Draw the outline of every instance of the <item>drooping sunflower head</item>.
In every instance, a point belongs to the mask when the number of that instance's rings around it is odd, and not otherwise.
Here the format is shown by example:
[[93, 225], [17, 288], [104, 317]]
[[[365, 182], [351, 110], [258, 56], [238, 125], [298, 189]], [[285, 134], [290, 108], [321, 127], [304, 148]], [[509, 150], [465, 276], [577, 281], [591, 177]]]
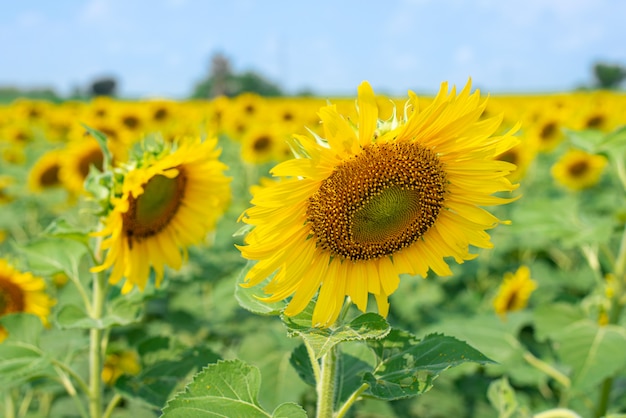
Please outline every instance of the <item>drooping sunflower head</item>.
[[145, 288], [151, 267], [155, 270], [157, 287], [162, 280], [165, 265], [177, 270], [181, 267], [189, 246], [200, 243], [215, 226], [230, 201], [230, 179], [223, 174], [227, 167], [217, 159], [221, 152], [216, 148], [217, 139], [213, 138], [203, 141], [196, 139], [183, 139], [174, 144], [161, 144], [160, 151], [152, 152], [146, 151], [141, 157], [122, 170], [122, 184], [113, 188], [110, 204], [112, 208], [104, 220], [104, 228], [94, 235], [105, 237], [101, 246], [107, 253], [104, 262], [92, 271], [102, 271], [111, 267], [110, 282], [114, 284], [125, 278], [125, 283], [122, 290], [125, 294], [136, 286], [141, 290]]
[[[42, 278], [34, 276], [31, 272], [21, 272], [16, 269], [5, 260], [0, 258], [0, 316], [12, 313], [22, 312], [31, 313], [38, 316], [46, 326], [48, 322], [47, 318], [50, 313], [51, 308], [56, 303], [45, 291], [46, 284]], [[6, 338], [6, 331], [0, 326], [0, 342]]]
[[571, 149], [560, 158], [551, 168], [551, 173], [555, 180], [561, 185], [569, 189], [577, 191], [592, 187], [599, 182], [605, 167], [609, 161], [604, 156], [591, 154], [581, 150]]
[[251, 202], [254, 206], [244, 213], [243, 221], [253, 226], [240, 250], [244, 258], [258, 261], [246, 276], [247, 286], [257, 285], [273, 273], [273, 278], [264, 289], [270, 302], [291, 298], [284, 314], [289, 316], [300, 313], [317, 292], [313, 321], [316, 326], [327, 326], [335, 322], [347, 295], [363, 312], [367, 306], [369, 294], [374, 294], [380, 314], [387, 315], [389, 297], [397, 288], [400, 274], [406, 273], [426, 276], [429, 270], [439, 275], [452, 274], [444, 258], [453, 257], [459, 264], [476, 256], [469, 252], [470, 246], [488, 248], [492, 245], [486, 230], [498, 225], [499, 220], [479, 206], [504, 204], [512, 200], [492, 195], [498, 192], [510, 192], [516, 188], [507, 177], [516, 166], [495, 158], [517, 144], [512, 132], [494, 137], [502, 117], [479, 119], [485, 106], [478, 93], [470, 93], [470, 82], [459, 95], [444, 82], [438, 96], [427, 105], [419, 107], [417, 96], [410, 91], [403, 118], [380, 121], [374, 93], [368, 83], [362, 83], [358, 90], [357, 112], [347, 119], [332, 105], [324, 107], [318, 112], [323, 126], [323, 137], [295, 135], [294, 147], [299, 158], [280, 163], [271, 173], [284, 180], [256, 190]]

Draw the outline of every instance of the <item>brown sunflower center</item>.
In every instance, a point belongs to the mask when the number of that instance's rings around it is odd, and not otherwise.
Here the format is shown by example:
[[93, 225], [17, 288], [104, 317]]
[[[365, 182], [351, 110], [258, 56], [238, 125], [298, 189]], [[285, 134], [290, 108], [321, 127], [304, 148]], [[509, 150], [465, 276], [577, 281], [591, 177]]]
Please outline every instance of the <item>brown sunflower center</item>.
[[589, 170], [589, 166], [588, 162], [584, 160], [580, 160], [572, 164], [568, 167], [568, 170], [571, 176], [576, 177], [581, 177]]
[[25, 306], [23, 289], [7, 278], [0, 276], [0, 316], [13, 312], [22, 312]]
[[59, 175], [60, 166], [56, 164], [54, 164], [46, 168], [40, 175], [39, 180], [40, 184], [44, 187], [51, 187], [60, 184]]
[[79, 171], [83, 177], [87, 177], [91, 165], [95, 166], [98, 170], [102, 170], [104, 158], [101, 150], [98, 148], [92, 150], [81, 157], [78, 167]]
[[255, 139], [253, 143], [253, 147], [256, 152], [261, 152], [265, 151], [269, 149], [271, 145], [271, 140], [269, 136], [264, 135]]
[[143, 194], [136, 198], [131, 195], [129, 199], [129, 209], [123, 216], [124, 230], [129, 242], [129, 246], [132, 246], [132, 238], [142, 239], [156, 234], [168, 225], [177, 212], [183, 199], [186, 182], [186, 176], [183, 170], [179, 167], [179, 173], [174, 179], [161, 175], [154, 176], [145, 184]]
[[542, 140], [547, 140], [553, 138], [558, 132], [558, 127], [556, 123], [554, 122], [548, 122], [541, 128], [540, 133], [539, 135]]
[[307, 211], [307, 219], [319, 248], [330, 251], [333, 256], [355, 261], [372, 259], [388, 256], [412, 244], [425, 234], [435, 222], [443, 206], [446, 192], [446, 177], [444, 167], [434, 152], [418, 144], [405, 142], [375, 144], [365, 147], [362, 153], [343, 163], [323, 182], [318, 190], [310, 199]]

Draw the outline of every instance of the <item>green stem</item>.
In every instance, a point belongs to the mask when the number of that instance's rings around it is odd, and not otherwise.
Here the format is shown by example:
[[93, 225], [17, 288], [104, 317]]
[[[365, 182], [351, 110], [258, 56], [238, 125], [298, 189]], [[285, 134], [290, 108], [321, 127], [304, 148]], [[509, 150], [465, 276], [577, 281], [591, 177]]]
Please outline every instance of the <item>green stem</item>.
[[536, 357], [529, 352], [525, 352], [522, 357], [530, 364], [539, 370], [540, 370], [560, 383], [564, 388], [568, 389], [571, 384], [570, 380], [567, 376], [560, 372], [550, 365]]
[[322, 358], [322, 363], [320, 380], [317, 383], [317, 395], [318, 397], [316, 418], [333, 418], [333, 412], [336, 384], [336, 375], [338, 363], [338, 346], [334, 345]]
[[117, 393], [113, 396], [113, 397], [108, 404], [106, 409], [103, 415], [103, 418], [110, 418], [114, 410], [121, 400], [123, 399], [122, 396]]
[[[623, 233], [617, 258], [615, 260], [613, 271], [615, 275], [616, 286], [611, 305], [611, 311], [609, 317], [609, 324], [618, 324], [620, 318], [624, 307], [623, 296], [626, 285], [626, 227]], [[601, 388], [600, 395], [595, 416], [600, 417], [606, 415], [613, 383], [613, 377], [608, 377], [603, 382]]]
[[6, 391], [4, 395], [5, 405], [5, 414], [6, 418], [15, 418], [15, 408], [12, 395], [11, 395], [10, 391]]
[[320, 367], [317, 360], [315, 353], [313, 349], [306, 338], [303, 338], [304, 344], [307, 350], [308, 355], [311, 363], [316, 384], [319, 384], [321, 378], [321, 374]]
[[351, 407], [359, 398], [362, 393], [369, 388], [369, 383], [363, 383], [346, 401], [337, 412], [336, 418], [343, 418], [348, 411]]
[[[68, 376], [61, 366], [55, 364], [54, 366], [55, 370], [59, 376], [60, 380], [66, 391], [71, 397], [74, 401], [81, 416], [82, 417], [88, 417], [88, 415], [81, 400], [77, 397], [77, 393]], [[78, 377], [79, 383], [87, 395], [89, 393], [89, 389], [81, 378], [74, 373], [72, 371], [71, 375]]]
[[[103, 340], [103, 330], [100, 328], [90, 328], [90, 335], [89, 370], [89, 410], [91, 418], [102, 418], [103, 406], [103, 387], [101, 375], [103, 366], [104, 347]], [[102, 319], [104, 311], [104, 303], [106, 296], [106, 288], [107, 284], [106, 279], [102, 273], [94, 274], [92, 301], [92, 308], [90, 314], [90, 318], [98, 322]]]

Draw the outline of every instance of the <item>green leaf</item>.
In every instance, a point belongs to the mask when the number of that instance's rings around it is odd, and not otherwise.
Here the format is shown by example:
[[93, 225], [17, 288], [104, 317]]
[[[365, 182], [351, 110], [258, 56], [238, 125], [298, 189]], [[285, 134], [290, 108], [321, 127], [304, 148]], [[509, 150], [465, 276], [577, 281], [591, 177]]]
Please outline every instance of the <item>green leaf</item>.
[[594, 388], [604, 379], [614, 375], [621, 369], [626, 366], [626, 357], [623, 350], [626, 345], [626, 331], [622, 327], [611, 325], [601, 326], [594, 322], [585, 319], [571, 324], [553, 335], [557, 355], [562, 362], [573, 368], [572, 377], [572, 388], [583, 390]]
[[393, 329], [388, 336], [381, 340], [375, 340], [367, 342], [378, 356], [378, 364], [375, 368], [373, 373], [365, 372], [363, 380], [371, 386], [366, 392], [379, 399], [394, 400], [419, 395], [429, 390], [433, 385], [433, 381], [440, 373], [449, 368], [468, 362], [473, 362], [481, 364], [493, 363], [494, 362], [466, 343], [455, 338], [438, 334], [430, 334], [420, 341], [413, 335], [407, 332]]
[[124, 375], [116, 381], [115, 388], [126, 396], [137, 399], [154, 407], [161, 408], [169, 398], [172, 392], [189, 373], [216, 361], [221, 357], [208, 348], [191, 348], [180, 354], [177, 359], [160, 361], [143, 368], [141, 372], [135, 376]]
[[619, 154], [623, 152], [626, 148], [626, 125], [625, 125], [607, 134], [603, 139], [600, 145], [598, 150], [604, 152], [612, 154]]
[[583, 130], [577, 131], [568, 129], [564, 129], [564, 133], [574, 146], [583, 150], [589, 153], [597, 153], [600, 146], [604, 140], [604, 135], [601, 131], [595, 130]]
[[510, 385], [507, 378], [503, 377], [494, 381], [488, 386], [487, 397], [490, 403], [498, 412], [498, 418], [510, 418], [516, 416], [519, 406], [514, 389]]
[[16, 249], [21, 252], [27, 257], [29, 267], [33, 273], [43, 275], [51, 275], [62, 271], [70, 277], [79, 278], [79, 265], [83, 256], [87, 253], [87, 247], [82, 243], [72, 239], [57, 237], [52, 238], [46, 238], [35, 241], [23, 246], [17, 246]]
[[282, 320], [287, 327], [290, 336], [300, 336], [306, 340], [313, 350], [317, 359], [321, 358], [325, 354], [335, 345], [341, 342], [382, 338], [389, 333], [390, 327], [386, 320], [380, 315], [373, 313], [366, 313], [359, 316], [347, 324], [343, 324], [335, 328], [316, 328], [311, 326], [313, 311], [315, 304], [311, 302], [304, 311], [293, 317], [282, 316]]
[[[251, 287], [243, 287], [244, 280], [249, 270], [253, 267], [255, 263], [249, 262], [241, 271], [236, 281], [235, 297], [241, 307], [253, 313], [260, 315], [279, 315], [286, 306], [284, 301], [275, 302], [271, 303], [265, 302], [259, 299], [269, 296], [263, 292], [263, 284]], [[266, 281], [271, 280], [271, 275]]]
[[18, 313], [11, 313], [0, 316], [0, 325], [5, 328], [8, 333], [8, 335], [5, 341], [12, 341], [30, 344], [37, 347], [39, 343], [39, 338], [43, 330], [43, 325], [41, 319], [37, 316], [30, 313], [20, 312]]
[[66, 219], [59, 218], [52, 221], [43, 232], [44, 235], [54, 237], [69, 239], [79, 242], [89, 248], [89, 231], [79, 229], [75, 226], [70, 224]]
[[538, 306], [533, 311], [533, 319], [536, 336], [539, 341], [544, 341], [552, 336], [559, 333], [568, 326], [576, 322], [585, 318], [584, 312], [579, 306], [566, 303], [557, 303], [559, 302]]
[[258, 402], [258, 398], [261, 382], [261, 376], [258, 368], [246, 364], [239, 360], [221, 361], [206, 367], [194, 377], [193, 381], [186, 387], [185, 391], [179, 393], [171, 400], [167, 404], [163, 411], [163, 418], [191, 418], [202, 417], [263, 418], [267, 417], [282, 418], [292, 418], [306, 417], [304, 410], [296, 404], [288, 403], [280, 405], [272, 414], [265, 411]]
[[93, 328], [98, 329], [107, 329], [114, 326], [127, 325], [137, 322], [142, 311], [142, 304], [126, 300], [121, 297], [110, 303], [107, 314], [97, 320], [92, 318], [86, 313], [82, 307], [71, 304], [64, 305], [57, 314], [56, 322], [60, 328], [69, 329], [76, 328], [89, 329]]
[[100, 147], [103, 154], [103, 167], [108, 168], [112, 161], [112, 155], [107, 145], [107, 139], [105, 134], [97, 130], [92, 128], [85, 124], [81, 124], [98, 143]]
[[39, 336], [43, 328], [41, 321], [37, 316], [25, 313], [18, 313], [14, 314], [8, 314], [0, 318], [0, 326], [4, 327], [8, 333], [7, 337], [0, 345], [0, 387], [5, 388], [17, 386], [34, 378], [55, 375], [50, 359], [37, 347]]

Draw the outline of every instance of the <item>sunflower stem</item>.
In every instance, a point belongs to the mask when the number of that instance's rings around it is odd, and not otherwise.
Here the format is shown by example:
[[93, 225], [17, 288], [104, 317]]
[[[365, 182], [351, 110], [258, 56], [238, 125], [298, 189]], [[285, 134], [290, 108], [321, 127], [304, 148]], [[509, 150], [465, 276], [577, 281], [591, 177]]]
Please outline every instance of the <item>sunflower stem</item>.
[[[103, 410], [103, 387], [101, 374], [103, 366], [103, 354], [104, 352], [103, 329], [96, 327], [90, 329], [89, 377], [89, 410], [91, 418], [101, 418]], [[101, 321], [104, 311], [104, 303], [106, 296], [106, 289], [107, 283], [106, 279], [102, 273], [98, 273], [94, 275], [93, 288], [91, 318], [97, 322]]]
[[369, 383], [363, 383], [346, 401], [341, 407], [338, 411], [335, 418], [343, 418], [349, 410], [353, 404], [357, 401], [362, 393], [369, 388]]
[[321, 374], [320, 379], [317, 383], [317, 409], [316, 418], [333, 418], [333, 413], [336, 384], [336, 375], [338, 363], [337, 361], [338, 355], [338, 345], [334, 345], [322, 358]]
[[[623, 298], [626, 285], [626, 227], [623, 232], [618, 254], [613, 267], [613, 271], [615, 275], [616, 288], [612, 300], [608, 324], [618, 324], [624, 307], [624, 302]], [[600, 396], [596, 410], [595, 417], [601, 417], [605, 415], [607, 411], [611, 392], [614, 380], [614, 377], [608, 377], [603, 382], [601, 387]]]

